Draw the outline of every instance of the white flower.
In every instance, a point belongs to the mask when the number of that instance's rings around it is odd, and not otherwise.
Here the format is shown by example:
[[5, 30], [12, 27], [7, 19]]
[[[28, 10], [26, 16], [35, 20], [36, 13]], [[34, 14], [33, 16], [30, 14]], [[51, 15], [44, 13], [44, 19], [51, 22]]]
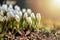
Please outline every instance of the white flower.
[[15, 10], [20, 11], [20, 7], [16, 5], [14, 8]]
[[7, 5], [5, 4], [2, 5], [2, 10], [6, 11], [7, 9]]
[[14, 12], [14, 9], [12, 8], [8, 8], [8, 10], [6, 11], [10, 12]]
[[4, 17], [0, 15], [0, 21], [3, 22], [4, 21]]
[[31, 9], [27, 9], [27, 13], [30, 15], [32, 11]]
[[9, 7], [11, 10], [13, 7], [13, 5], [10, 4]]
[[15, 16], [17, 14], [20, 18], [22, 16], [22, 12], [20, 11], [15, 10], [14, 12]]
[[35, 19], [35, 14], [33, 13], [31, 13], [31, 18]]
[[19, 16], [20, 18], [22, 16], [22, 12], [20, 10], [18, 14]]
[[2, 10], [1, 9], [0, 15], [3, 16], [4, 15]]
[[41, 20], [41, 15], [42, 14], [38, 13], [36, 15], [37, 20]]
[[20, 17], [17, 15], [15, 15], [15, 19], [18, 23], [20, 21]]
[[18, 14], [19, 12], [16, 10], [14, 10], [14, 14]]
[[26, 9], [22, 9], [22, 12], [25, 13], [26, 11]]
[[14, 13], [12, 12], [8, 12], [7, 15], [8, 18], [13, 17], [14, 17]]
[[6, 15], [5, 17], [4, 15], [4, 20], [8, 20]]
[[27, 21], [30, 26], [32, 24], [32, 20], [31, 17], [27, 17]]
[[27, 12], [24, 13], [24, 18], [26, 19], [28, 16]]
[[9, 12], [14, 12], [13, 6], [10, 4], [7, 10]]

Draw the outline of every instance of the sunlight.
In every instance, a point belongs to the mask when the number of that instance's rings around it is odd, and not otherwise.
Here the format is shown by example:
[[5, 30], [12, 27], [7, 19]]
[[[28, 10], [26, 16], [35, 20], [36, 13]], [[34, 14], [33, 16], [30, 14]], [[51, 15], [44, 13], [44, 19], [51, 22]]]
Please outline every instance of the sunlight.
[[60, 0], [53, 0], [52, 2], [54, 3], [52, 3], [55, 8], [60, 8]]

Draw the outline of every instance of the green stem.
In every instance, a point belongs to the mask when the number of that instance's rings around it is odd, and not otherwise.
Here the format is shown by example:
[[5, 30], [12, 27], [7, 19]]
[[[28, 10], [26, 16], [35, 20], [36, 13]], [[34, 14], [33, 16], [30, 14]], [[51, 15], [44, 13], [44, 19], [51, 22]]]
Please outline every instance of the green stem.
[[12, 34], [14, 31], [14, 20], [12, 20]]
[[22, 16], [19, 23], [19, 30], [23, 29], [22, 28], [23, 20], [23, 14]]
[[6, 21], [4, 21], [2, 25], [3, 25], [2, 30], [3, 33], [4, 31], [6, 27], [5, 28]]

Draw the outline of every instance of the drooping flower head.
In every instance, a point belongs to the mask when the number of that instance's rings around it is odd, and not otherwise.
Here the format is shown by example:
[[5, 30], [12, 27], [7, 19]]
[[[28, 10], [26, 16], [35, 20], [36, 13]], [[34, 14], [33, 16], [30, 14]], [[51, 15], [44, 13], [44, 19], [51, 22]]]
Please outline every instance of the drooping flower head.
[[18, 11], [20, 11], [20, 7], [16, 5], [15, 5], [14, 9]]
[[20, 18], [22, 16], [22, 12], [20, 11], [15, 10], [14, 13], [14, 14], [19, 16]]
[[31, 18], [34, 19], [35, 19], [35, 14], [33, 13], [31, 13]]
[[4, 15], [2, 9], [0, 12], [1, 17], [2, 16]]
[[4, 17], [0, 15], [0, 22], [3, 22], [4, 21]]
[[26, 19], [28, 16], [27, 12], [24, 13], [24, 18]]
[[31, 17], [27, 17], [27, 21], [30, 26], [32, 24], [32, 20]]
[[5, 11], [7, 11], [7, 7], [8, 8], [6, 4], [3, 4], [2, 6], [2, 10]]
[[36, 16], [37, 21], [40, 21], [41, 19], [41, 14], [39, 13], [37, 13]]
[[22, 9], [22, 12], [25, 13], [26, 11], [26, 9]]
[[15, 19], [18, 23], [20, 21], [20, 17], [17, 15], [15, 15]]
[[9, 8], [12, 9], [13, 7], [12, 3], [11, 5], [10, 3]]
[[31, 15], [32, 10], [31, 9], [27, 9], [28, 16], [29, 15]]
[[8, 19], [14, 18], [14, 13], [12, 12], [8, 12], [7, 15]]
[[13, 5], [10, 4], [7, 11], [10, 12], [14, 12]]
[[18, 17], [22, 17], [22, 12], [20, 10], [18, 15], [20, 16]]

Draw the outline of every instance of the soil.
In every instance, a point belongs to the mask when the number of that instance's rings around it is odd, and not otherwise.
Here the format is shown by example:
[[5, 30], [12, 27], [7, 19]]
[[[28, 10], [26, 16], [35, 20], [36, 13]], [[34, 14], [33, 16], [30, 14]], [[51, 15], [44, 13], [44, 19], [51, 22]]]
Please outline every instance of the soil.
[[14, 30], [14, 33], [13, 33], [10, 31], [2, 33], [0, 33], [5, 35], [0, 39], [3, 40], [60, 40], [60, 32], [59, 34], [60, 31], [59, 30], [54, 33], [51, 32], [50, 34], [48, 31], [44, 32], [45, 31], [41, 30], [39, 32], [35, 31], [25, 30], [18, 31], [20, 30], [16, 31], [18, 30]]

